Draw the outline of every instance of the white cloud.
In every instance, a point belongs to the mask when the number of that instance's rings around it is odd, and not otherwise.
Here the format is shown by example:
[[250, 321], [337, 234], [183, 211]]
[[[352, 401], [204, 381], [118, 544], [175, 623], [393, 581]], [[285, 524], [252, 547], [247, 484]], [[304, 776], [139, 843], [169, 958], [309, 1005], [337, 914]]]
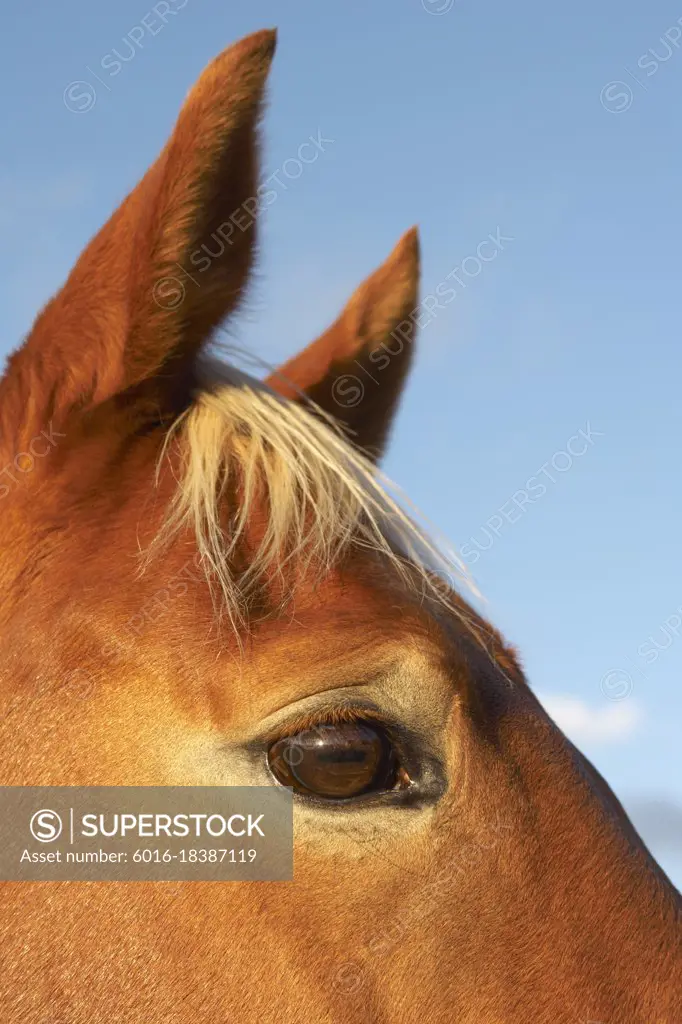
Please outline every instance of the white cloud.
[[640, 707], [630, 698], [620, 702], [590, 705], [582, 699], [564, 694], [538, 694], [539, 699], [549, 714], [572, 741], [579, 745], [583, 743], [603, 743], [623, 741], [635, 732], [642, 718]]

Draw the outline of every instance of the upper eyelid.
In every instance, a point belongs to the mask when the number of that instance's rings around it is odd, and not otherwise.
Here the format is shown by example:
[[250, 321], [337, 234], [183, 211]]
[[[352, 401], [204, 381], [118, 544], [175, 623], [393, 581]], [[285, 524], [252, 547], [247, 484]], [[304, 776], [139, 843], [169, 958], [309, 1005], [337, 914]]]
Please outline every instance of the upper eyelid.
[[365, 720], [376, 721], [379, 725], [390, 729], [394, 723], [393, 718], [372, 702], [348, 694], [345, 698], [333, 700], [328, 699], [323, 703], [299, 711], [265, 728], [254, 741], [258, 745], [270, 742], [324, 725]]

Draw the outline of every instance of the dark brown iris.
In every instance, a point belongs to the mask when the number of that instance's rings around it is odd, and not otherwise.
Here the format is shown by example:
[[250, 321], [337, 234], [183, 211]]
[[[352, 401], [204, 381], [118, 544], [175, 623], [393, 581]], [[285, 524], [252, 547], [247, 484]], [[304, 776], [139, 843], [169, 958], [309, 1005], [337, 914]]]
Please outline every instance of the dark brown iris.
[[371, 791], [380, 791], [394, 788], [398, 775], [395, 755], [386, 734], [378, 727], [365, 721], [320, 725], [279, 740], [272, 745], [268, 753], [269, 766], [276, 779], [283, 785], [293, 787], [295, 791], [331, 799], [341, 799], [355, 797]]

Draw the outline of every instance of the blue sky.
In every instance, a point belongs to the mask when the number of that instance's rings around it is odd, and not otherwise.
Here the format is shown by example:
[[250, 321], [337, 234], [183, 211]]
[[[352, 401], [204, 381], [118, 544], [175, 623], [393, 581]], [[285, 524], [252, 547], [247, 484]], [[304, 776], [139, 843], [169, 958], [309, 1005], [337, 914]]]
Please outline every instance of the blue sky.
[[[189, 87], [214, 54], [245, 33], [275, 24], [281, 30], [265, 126], [264, 171], [276, 172], [311, 134], [332, 140], [296, 181], [287, 177], [265, 216], [261, 264], [246, 316], [231, 329], [236, 340], [266, 360], [277, 361], [307, 342], [331, 320], [361, 278], [385, 257], [403, 230], [418, 222], [422, 237], [424, 295], [448, 279], [456, 294], [424, 327], [417, 363], [385, 467], [427, 516], [462, 549], [486, 601], [487, 614], [521, 650], [530, 681], [568, 732], [610, 781], [677, 885], [682, 885], [682, 631], [681, 536], [679, 279], [682, 196], [679, 185], [682, 5], [663, 0], [651, 6], [579, 0], [569, 5], [493, 0], [347, 0], [342, 4], [169, 0], [165, 25], [149, 0], [94, 5], [82, 0], [58, 5], [13, 5], [3, 14], [4, 52], [0, 106], [4, 142], [0, 166], [0, 290], [3, 354], [19, 343], [39, 307], [63, 280], [79, 251], [161, 149]], [[490, 234], [508, 239], [492, 261], [477, 264], [476, 252]]]

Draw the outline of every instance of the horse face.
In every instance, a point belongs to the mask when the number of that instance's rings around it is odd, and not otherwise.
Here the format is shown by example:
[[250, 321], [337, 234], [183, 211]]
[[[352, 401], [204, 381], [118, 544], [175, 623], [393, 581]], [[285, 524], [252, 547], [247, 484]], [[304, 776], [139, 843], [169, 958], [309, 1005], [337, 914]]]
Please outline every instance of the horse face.
[[[418, 244], [413, 230], [355, 294], [333, 326], [262, 386], [231, 375], [226, 384], [200, 377], [197, 360], [216, 326], [237, 309], [252, 264], [259, 201], [256, 128], [275, 36], [263, 31], [219, 56], [192, 90], [164, 152], [80, 258], [61, 292], [49, 303], [0, 384], [2, 445], [17, 478], [3, 499], [3, 783], [10, 785], [294, 785], [296, 880], [292, 883], [6, 884], [3, 888], [3, 1019], [24, 1023], [95, 1021], [178, 1024], [188, 1020], [390, 1022], [674, 1021], [675, 897], [605, 784], [551, 722], [527, 688], [514, 654], [488, 624], [387, 535], [398, 519], [402, 541], [416, 538], [373, 482], [372, 463], [383, 450], [411, 359], [417, 314]], [[347, 400], [353, 380], [381, 362], [381, 375], [359, 402]], [[289, 741], [300, 753], [299, 763], [277, 761], [276, 751]], [[335, 433], [330, 415], [351, 435], [352, 447]]]

